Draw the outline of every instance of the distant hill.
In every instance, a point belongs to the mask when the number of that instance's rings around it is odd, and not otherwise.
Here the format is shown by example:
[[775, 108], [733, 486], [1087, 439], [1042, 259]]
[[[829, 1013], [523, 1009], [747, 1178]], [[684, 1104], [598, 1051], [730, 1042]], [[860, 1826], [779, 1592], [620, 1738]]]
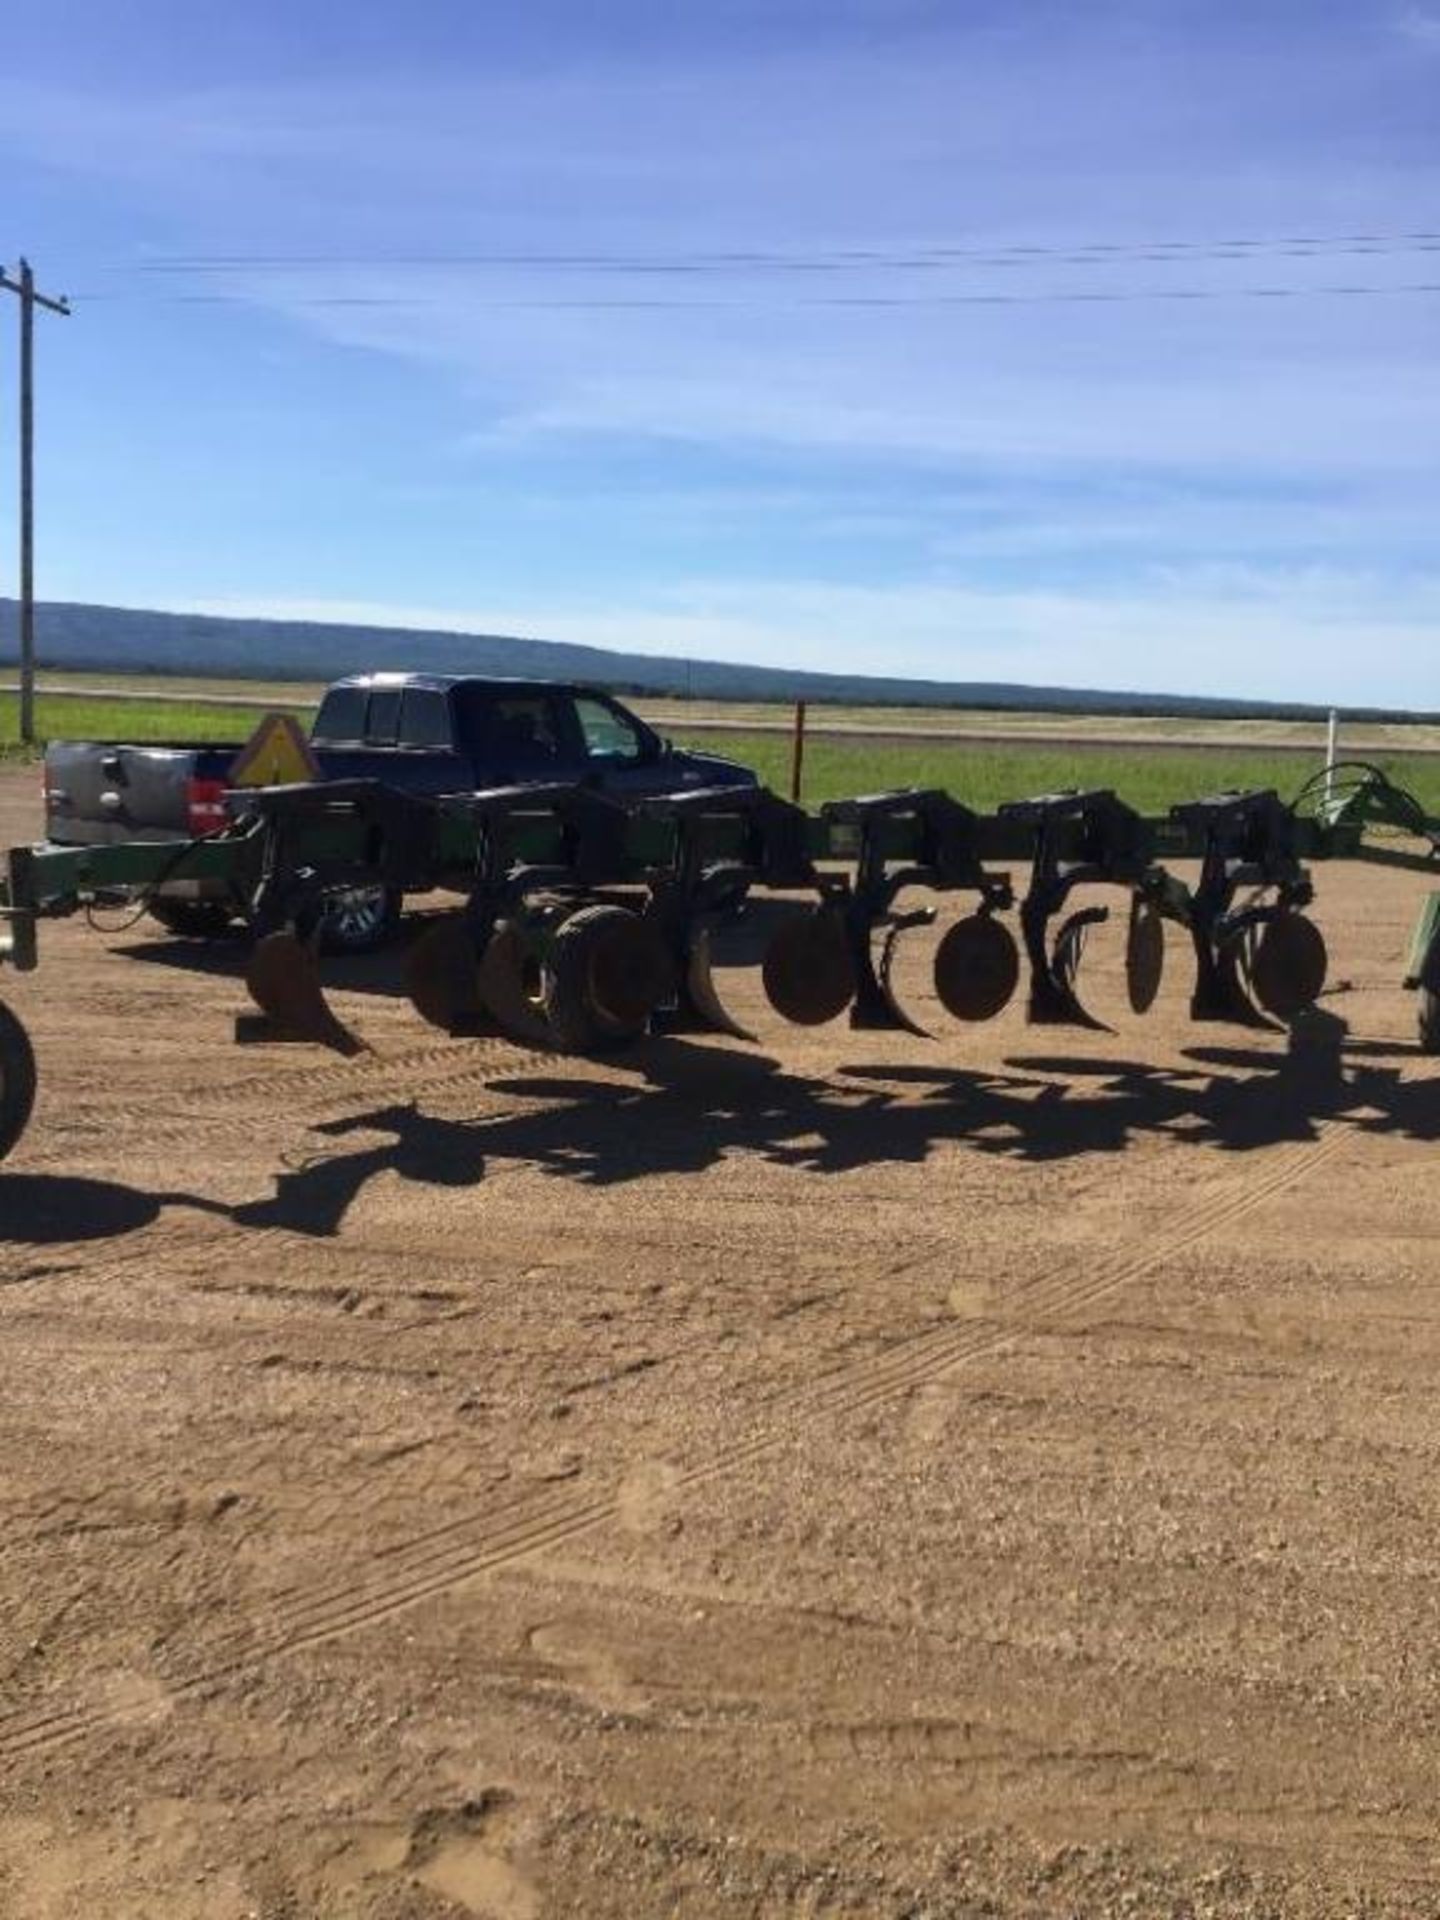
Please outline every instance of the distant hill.
[[[1324, 707], [1159, 694], [1032, 686], [998, 682], [954, 682], [811, 672], [635, 654], [534, 638], [150, 611], [47, 601], [36, 608], [37, 652], [48, 667], [90, 672], [210, 675], [233, 678], [323, 680], [369, 669], [414, 669], [589, 681], [631, 694], [712, 699], [882, 705], [1127, 715], [1322, 717]], [[0, 598], [0, 664], [14, 665], [18, 649], [17, 603]], [[1388, 719], [1418, 717], [1377, 709], [1346, 709], [1348, 718]]]

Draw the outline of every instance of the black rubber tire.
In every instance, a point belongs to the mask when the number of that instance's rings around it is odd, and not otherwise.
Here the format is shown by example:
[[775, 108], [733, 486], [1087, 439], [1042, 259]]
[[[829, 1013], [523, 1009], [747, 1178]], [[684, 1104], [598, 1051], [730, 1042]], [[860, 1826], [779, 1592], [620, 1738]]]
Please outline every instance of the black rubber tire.
[[234, 929], [236, 916], [232, 907], [224, 901], [197, 900], [157, 897], [148, 901], [148, 911], [151, 917], [169, 933], [177, 937], [206, 940], [226, 938]]
[[0, 1002], [0, 1161], [5, 1158], [24, 1134], [33, 1110], [37, 1078], [35, 1058], [27, 1032], [20, 1020], [5, 1003]]
[[1428, 1054], [1440, 1054], [1440, 990], [1428, 987], [1421, 987], [1419, 997], [1419, 1041], [1422, 1051]]
[[381, 951], [394, 940], [399, 930], [403, 907], [403, 896], [393, 889], [376, 889], [379, 911], [363, 922], [327, 911], [321, 916], [319, 942], [322, 952], [333, 955], [361, 955]]
[[636, 917], [623, 907], [600, 904], [581, 909], [567, 918], [553, 937], [544, 969], [542, 994], [545, 1015], [555, 1045], [563, 1051], [578, 1053], [608, 1051], [642, 1039], [648, 1028], [648, 1017], [620, 1021], [597, 1006], [592, 993], [591, 967], [598, 939], [608, 930], [631, 924]]

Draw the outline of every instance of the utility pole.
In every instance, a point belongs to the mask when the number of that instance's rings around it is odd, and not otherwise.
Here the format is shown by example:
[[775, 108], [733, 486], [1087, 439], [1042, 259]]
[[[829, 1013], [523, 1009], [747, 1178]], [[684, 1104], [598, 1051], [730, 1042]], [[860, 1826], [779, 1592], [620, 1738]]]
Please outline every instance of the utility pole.
[[0, 269], [0, 288], [19, 295], [20, 311], [20, 738], [26, 745], [34, 741], [34, 684], [35, 674], [33, 550], [33, 328], [35, 306], [66, 316], [71, 311], [66, 300], [37, 293], [31, 264], [22, 257], [17, 280]]

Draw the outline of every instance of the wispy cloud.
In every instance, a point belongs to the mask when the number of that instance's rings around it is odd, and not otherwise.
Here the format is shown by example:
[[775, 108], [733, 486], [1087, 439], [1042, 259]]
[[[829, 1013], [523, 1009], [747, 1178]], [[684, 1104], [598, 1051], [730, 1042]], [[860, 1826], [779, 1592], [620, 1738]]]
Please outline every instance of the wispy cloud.
[[1440, 14], [1412, 4], [1396, 16], [1395, 24], [1398, 31], [1406, 40], [1428, 51], [1440, 53]]
[[[316, 424], [291, 438], [282, 482], [271, 427], [236, 404], [205, 454], [238, 478], [211, 550], [236, 596], [322, 607], [460, 605], [460, 623], [772, 659], [860, 665], [876, 647], [914, 671], [1286, 692], [1300, 668], [1337, 694], [1383, 669], [1387, 698], [1435, 698], [1421, 670], [1440, 620], [1425, 558], [1440, 505], [1434, 296], [1384, 289], [1440, 282], [1434, 253], [1389, 237], [1429, 231], [1440, 178], [1431, 71], [1359, 9], [1168, 8], [1121, 0], [1086, 9], [912, 0], [732, 0], [668, 15], [621, 1], [544, 34], [503, 9], [491, 58], [443, 59], [424, 21], [398, 26], [390, 57], [285, 65], [220, 86], [199, 71], [123, 88], [65, 82], [65, 61], [0, 95], [0, 153], [40, 210], [62, 201], [72, 217], [72, 256], [45, 260], [75, 290], [107, 294], [68, 333], [112, 343], [103, 414], [128, 461], [156, 418], [126, 396], [156, 339], [224, 338], [224, 352], [151, 369], [177, 419], [212, 406], [218, 367], [237, 393]], [[189, 597], [185, 554], [147, 566], [143, 541], [164, 500], [131, 511], [123, 482], [104, 513], [53, 517], [75, 580], [140, 581], [131, 594]], [[54, 446], [61, 488], [90, 467], [93, 433], [76, 410], [72, 441]], [[1415, 4], [1394, 18], [1407, 44], [1440, 45], [1440, 14]], [[533, 496], [549, 500], [556, 535], [523, 545], [536, 585], [520, 590], [517, 530], [535, 536]], [[425, 492], [442, 469], [456, 538], [427, 537]], [[296, 350], [290, 381], [270, 355], [279, 340]]]

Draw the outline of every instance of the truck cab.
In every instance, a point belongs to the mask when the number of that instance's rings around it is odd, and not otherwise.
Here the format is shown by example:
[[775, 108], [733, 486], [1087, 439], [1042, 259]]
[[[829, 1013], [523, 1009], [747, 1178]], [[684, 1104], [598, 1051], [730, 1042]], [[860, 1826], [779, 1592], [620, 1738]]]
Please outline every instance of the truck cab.
[[573, 684], [418, 674], [374, 673], [338, 681], [326, 693], [312, 728], [311, 741], [327, 774], [337, 769], [337, 755], [345, 758], [344, 777], [378, 777], [413, 790], [458, 791], [537, 781], [573, 780], [593, 784], [619, 795], [661, 792], [688, 786], [754, 785], [753, 772], [719, 757], [678, 751], [606, 691]]

